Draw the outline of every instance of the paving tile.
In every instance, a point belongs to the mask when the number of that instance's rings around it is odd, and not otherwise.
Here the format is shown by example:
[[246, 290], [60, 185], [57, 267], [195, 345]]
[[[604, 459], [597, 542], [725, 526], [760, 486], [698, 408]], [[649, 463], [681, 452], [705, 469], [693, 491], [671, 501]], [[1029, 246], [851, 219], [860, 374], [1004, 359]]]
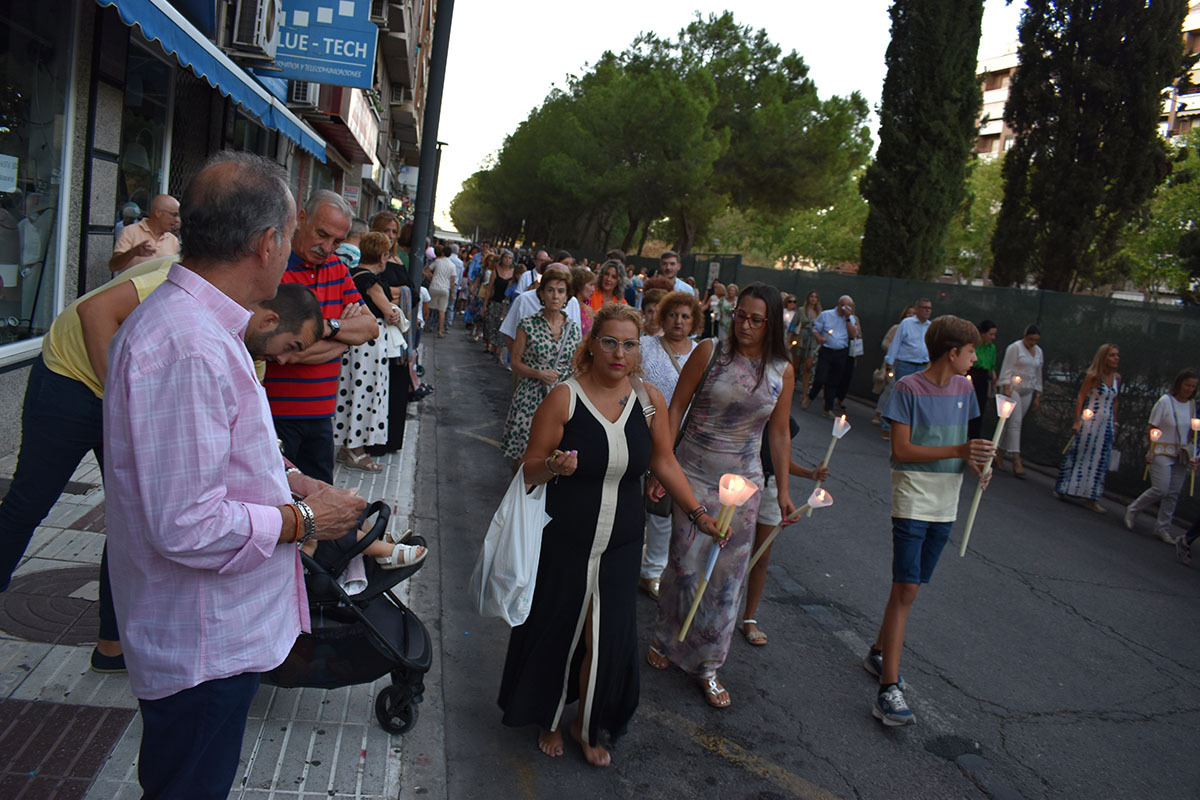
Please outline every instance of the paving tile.
[[50, 644], [10, 640], [0, 641], [0, 698], [7, 698], [29, 677], [52, 649]]

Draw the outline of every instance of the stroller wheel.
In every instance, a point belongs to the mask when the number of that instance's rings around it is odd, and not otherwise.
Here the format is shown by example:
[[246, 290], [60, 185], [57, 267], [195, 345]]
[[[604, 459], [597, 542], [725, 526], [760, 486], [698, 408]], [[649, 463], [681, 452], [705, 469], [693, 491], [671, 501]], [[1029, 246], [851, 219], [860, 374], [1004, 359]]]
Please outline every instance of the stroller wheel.
[[395, 686], [386, 686], [377, 696], [375, 704], [375, 710], [377, 718], [382, 728], [390, 734], [405, 734], [415, 725], [418, 718], [418, 710], [411, 700], [411, 693], [403, 688]]

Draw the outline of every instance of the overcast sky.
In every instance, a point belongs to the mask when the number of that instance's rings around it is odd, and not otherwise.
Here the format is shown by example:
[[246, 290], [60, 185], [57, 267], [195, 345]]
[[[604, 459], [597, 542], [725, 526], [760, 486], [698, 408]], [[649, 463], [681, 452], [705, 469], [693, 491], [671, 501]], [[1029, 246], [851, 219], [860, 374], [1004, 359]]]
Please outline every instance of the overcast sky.
[[[774, 43], [802, 55], [822, 97], [860, 91], [873, 109], [878, 105], [885, 73], [884, 58], [889, 39], [889, 0], [741, 0], [737, 3], [711, 3], [694, 0], [612, 0], [593, 4], [565, 3], [560, 0], [522, 0], [513, 3], [490, 0], [456, 0], [439, 136], [447, 145], [443, 150], [436, 201], [435, 224], [450, 229], [448, 209], [461, 184], [499, 150], [505, 139], [567, 74], [581, 72], [606, 50], [622, 51], [642, 30], [673, 38], [699, 10], [705, 16], [735, 6], [735, 19], [741, 24], [766, 29]], [[1022, 1], [986, 0], [980, 54], [985, 57], [1002, 54], [1015, 37]]]

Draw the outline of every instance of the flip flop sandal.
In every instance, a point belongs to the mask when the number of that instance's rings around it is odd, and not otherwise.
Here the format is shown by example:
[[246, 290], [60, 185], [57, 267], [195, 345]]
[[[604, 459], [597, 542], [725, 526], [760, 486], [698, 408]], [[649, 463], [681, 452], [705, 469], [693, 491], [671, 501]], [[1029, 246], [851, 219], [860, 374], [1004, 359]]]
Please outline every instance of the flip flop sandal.
[[376, 562], [384, 569], [398, 569], [413, 566], [424, 560], [428, 553], [427, 548], [419, 545], [408, 545], [403, 543], [394, 545], [392, 555], [385, 557], [375, 557]]
[[755, 646], [763, 646], [767, 644], [768, 640], [767, 635], [760, 630], [751, 631], [747, 631], [745, 627], [748, 623], [757, 626], [757, 620], [753, 619], [743, 619], [742, 631], [748, 643]]
[[[731, 704], [731, 699], [728, 692], [719, 682], [715, 674], [714, 675], [700, 679], [700, 687], [707, 703], [716, 708], [728, 708]], [[721, 701], [721, 695], [724, 695], [724, 702]]]
[[653, 668], [659, 670], [665, 670], [671, 665], [668, 657], [657, 645], [652, 642], [649, 646], [647, 654], [647, 663]]

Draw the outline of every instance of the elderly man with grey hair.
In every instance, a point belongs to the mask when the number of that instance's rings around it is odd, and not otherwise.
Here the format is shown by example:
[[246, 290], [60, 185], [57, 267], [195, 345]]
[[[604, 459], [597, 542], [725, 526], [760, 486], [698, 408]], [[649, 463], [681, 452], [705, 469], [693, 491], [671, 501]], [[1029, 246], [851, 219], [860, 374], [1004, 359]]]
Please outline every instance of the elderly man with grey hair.
[[834, 402], [838, 395], [846, 376], [846, 371], [853, 367], [849, 354], [850, 340], [860, 337], [859, 322], [854, 313], [855, 305], [852, 297], [844, 295], [838, 299], [836, 307], [821, 312], [813, 322], [813, 334], [821, 344], [815, 379], [803, 404], [805, 408], [824, 390], [824, 412], [826, 417], [833, 417]]
[[303, 284], [317, 295], [326, 323], [320, 339], [286, 364], [269, 363], [264, 382], [277, 434], [285, 456], [307, 475], [331, 483], [334, 463], [334, 441], [332, 421], [336, 408], [341, 360], [349, 347], [365, 343], [379, 335], [378, 323], [367, 310], [346, 266], [335, 253], [350, 231], [352, 216], [350, 206], [339, 194], [326, 190], [315, 190], [297, 216], [298, 223], [291, 241], [291, 253], [281, 282]]
[[109, 344], [103, 425], [108, 551], [113, 600], [132, 691], [139, 701], [143, 726], [137, 773], [146, 798], [225, 798], [236, 776], [247, 715], [262, 673], [279, 666], [310, 623], [297, 542], [338, 538], [354, 527], [364, 500], [290, 470], [279, 452], [268, 408], [243, 339], [251, 323], [251, 306], [276, 296], [297, 217], [281, 166], [246, 153], [221, 153], [198, 174], [184, 194], [180, 209], [188, 232], [180, 262], [171, 266], [164, 282], [131, 312]]

